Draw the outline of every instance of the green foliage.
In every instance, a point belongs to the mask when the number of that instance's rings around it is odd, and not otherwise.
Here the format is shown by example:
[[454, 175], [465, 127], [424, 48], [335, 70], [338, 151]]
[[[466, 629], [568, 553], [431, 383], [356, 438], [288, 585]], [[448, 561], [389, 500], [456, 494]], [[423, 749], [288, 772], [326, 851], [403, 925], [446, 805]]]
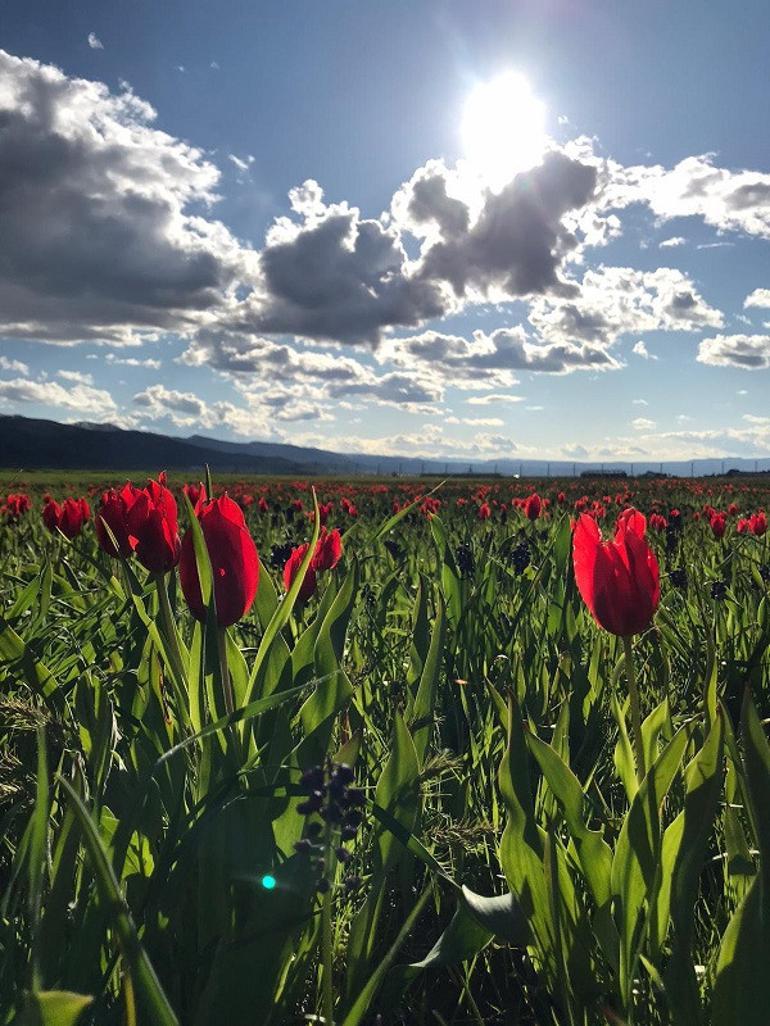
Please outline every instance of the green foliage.
[[[550, 482], [551, 509], [534, 523], [511, 507], [511, 483], [450, 482], [424, 496], [417, 484], [318, 483], [318, 498], [305, 482], [231, 482], [261, 553], [258, 599], [243, 621], [226, 630], [217, 628], [211, 558], [189, 502], [181, 499], [183, 527], [190, 527], [207, 621], [193, 622], [174, 575], [153, 579], [134, 561], [113, 561], [98, 549], [91, 525], [73, 541], [47, 535], [36, 512], [0, 523], [0, 1024], [31, 1026], [335, 1022], [339, 1026], [488, 1022], [529, 1025], [766, 1026], [770, 951], [770, 611], [767, 576], [769, 539], [733, 533], [721, 544], [691, 514], [680, 537], [654, 536], [662, 571], [662, 600], [653, 629], [634, 641], [645, 773], [637, 778], [622, 642], [600, 631], [580, 602], [571, 575], [569, 516], [555, 502], [563, 483]], [[344, 844], [308, 800], [306, 772], [351, 766], [363, 823]], [[322, 505], [333, 501], [329, 525], [344, 528], [344, 558], [335, 569], [319, 573], [317, 594], [301, 602], [300, 586], [321, 532]], [[658, 483], [618, 494], [619, 505], [700, 507], [706, 500], [694, 485]], [[287, 592], [272, 547], [310, 542], [302, 569]], [[741, 501], [767, 505], [768, 491], [757, 485]], [[667, 574], [686, 566], [689, 586], [677, 589]], [[341, 498], [354, 500], [359, 514], [346, 521]], [[480, 502], [493, 502], [492, 520], [478, 518]], [[711, 598], [715, 579], [726, 584], [726, 598]], [[586, 501], [604, 502], [602, 481]], [[708, 499], [727, 506], [727, 490]]]

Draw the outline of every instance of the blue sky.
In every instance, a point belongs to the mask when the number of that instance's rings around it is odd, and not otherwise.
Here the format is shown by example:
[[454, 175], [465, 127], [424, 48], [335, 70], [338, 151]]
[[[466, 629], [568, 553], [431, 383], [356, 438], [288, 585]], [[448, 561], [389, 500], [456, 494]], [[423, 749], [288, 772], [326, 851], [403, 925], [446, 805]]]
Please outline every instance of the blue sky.
[[[106, 420], [151, 430], [314, 443], [337, 449], [465, 457], [668, 458], [770, 456], [770, 171], [766, 63], [770, 10], [767, 4], [566, 2], [210, 3], [34, 3], [5, 0], [0, 68], [0, 411], [65, 420]], [[485, 85], [524, 79], [529, 89], [491, 91], [469, 144], [467, 99]], [[537, 101], [545, 106], [545, 142], [527, 164], [522, 152]], [[474, 143], [478, 138], [496, 158], [495, 167]]]

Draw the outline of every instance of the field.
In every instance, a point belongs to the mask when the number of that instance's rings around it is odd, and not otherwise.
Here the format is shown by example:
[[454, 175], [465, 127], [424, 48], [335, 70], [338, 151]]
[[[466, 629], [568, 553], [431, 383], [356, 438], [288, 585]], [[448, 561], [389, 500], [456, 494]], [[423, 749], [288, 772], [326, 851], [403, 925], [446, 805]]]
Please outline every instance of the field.
[[[0, 478], [0, 1023], [240, 1026], [407, 1024], [766, 1026], [770, 1019], [770, 746], [770, 539], [761, 511], [770, 509], [770, 478], [385, 481], [214, 480], [207, 494], [227, 493], [244, 516], [168, 478], [179, 507], [183, 592], [167, 495], [159, 482], [125, 510], [131, 541], [123, 544], [119, 502], [97, 521], [102, 491], [124, 480], [51, 473]], [[588, 609], [573, 561], [573, 522], [586, 513], [609, 539], [622, 512], [633, 506], [648, 518], [645, 536], [636, 517], [633, 545], [649, 545], [659, 566], [659, 603], [631, 557], [639, 595], [616, 578], [607, 604]], [[58, 516], [44, 497], [87, 499]], [[245, 533], [252, 536], [260, 557], [256, 598], [248, 602], [257, 571]], [[130, 519], [144, 502], [142, 526]]]

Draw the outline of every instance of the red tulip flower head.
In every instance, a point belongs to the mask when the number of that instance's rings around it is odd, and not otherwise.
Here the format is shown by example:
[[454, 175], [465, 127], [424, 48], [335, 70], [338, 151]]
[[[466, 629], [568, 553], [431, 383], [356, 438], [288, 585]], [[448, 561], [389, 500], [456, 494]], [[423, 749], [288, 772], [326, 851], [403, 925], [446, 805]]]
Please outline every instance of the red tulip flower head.
[[[293, 549], [284, 567], [283, 576], [284, 586], [288, 592], [298, 572], [308, 550], [310, 543], [306, 543]], [[314, 594], [317, 583], [317, 576], [311, 561], [306, 571], [298, 596], [299, 602], [305, 602]]]
[[149, 481], [147, 487], [139, 492], [127, 515], [127, 525], [132, 545], [140, 562], [150, 571], [156, 573], [167, 573], [178, 563], [180, 554], [177, 505], [173, 495], [165, 486], [165, 475], [161, 474], [158, 481]]
[[767, 517], [763, 510], [757, 513], [752, 515], [749, 521], [749, 529], [754, 536], [761, 537], [766, 533], [768, 525]]
[[79, 535], [84, 524], [90, 518], [90, 509], [86, 501], [82, 499], [67, 498], [61, 505], [53, 500], [48, 501], [44, 507], [42, 515], [46, 527], [53, 533], [58, 529], [66, 537], [71, 540]]
[[[343, 549], [340, 533], [337, 529], [330, 532], [323, 528], [318, 539], [315, 550], [298, 595], [299, 600], [305, 602], [314, 594], [317, 584], [317, 573], [332, 569], [337, 566], [342, 556]], [[290, 588], [306, 554], [309, 547], [306, 543], [294, 549], [284, 567], [283, 576], [286, 591]]]
[[721, 540], [725, 534], [727, 521], [725, 513], [714, 513], [710, 519], [710, 524], [713, 535], [716, 539]]
[[182, 490], [194, 507], [202, 500], [207, 499], [205, 486], [200, 482], [196, 484], [184, 484]]
[[[248, 531], [240, 506], [226, 495], [219, 498], [200, 502], [196, 510], [211, 561], [217, 622], [220, 627], [227, 627], [242, 619], [254, 603], [259, 581], [259, 560], [256, 546]], [[206, 608], [203, 602], [196, 564], [192, 532], [188, 529], [182, 542], [179, 566], [181, 586], [191, 612], [198, 621], [205, 621]]]
[[620, 636], [629, 636], [640, 633], [650, 625], [660, 599], [659, 569], [656, 556], [645, 540], [646, 518], [634, 509], [628, 509], [618, 518], [614, 539], [603, 542], [597, 522], [586, 514], [581, 514], [573, 531], [573, 564], [578, 590], [597, 623], [607, 631]]
[[328, 533], [326, 528], [322, 528], [316, 547], [315, 553], [312, 562], [313, 569], [317, 572], [334, 569], [342, 558], [342, 542], [339, 530], [335, 529]]
[[128, 481], [121, 490], [111, 489], [103, 493], [95, 523], [97, 539], [100, 548], [110, 556], [127, 558], [133, 553], [133, 546], [129, 537], [128, 514], [141, 491]]
[[523, 510], [526, 517], [531, 521], [535, 521], [540, 517], [542, 508], [542, 501], [537, 493], [533, 493], [523, 502]]

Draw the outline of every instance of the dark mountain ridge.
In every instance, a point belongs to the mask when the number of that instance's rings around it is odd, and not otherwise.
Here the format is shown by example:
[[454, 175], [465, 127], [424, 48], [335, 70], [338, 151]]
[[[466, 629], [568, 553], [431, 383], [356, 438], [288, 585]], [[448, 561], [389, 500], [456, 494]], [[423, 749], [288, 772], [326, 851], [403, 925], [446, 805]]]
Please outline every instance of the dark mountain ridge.
[[64, 424], [48, 420], [0, 414], [0, 468], [18, 469], [151, 470], [163, 468], [199, 472], [205, 463], [216, 471], [250, 474], [321, 475], [489, 475], [537, 477], [575, 476], [585, 472], [701, 476], [725, 473], [770, 472], [770, 457], [758, 459], [700, 459], [691, 461], [586, 462], [563, 460], [520, 460], [512, 456], [495, 460], [454, 460], [363, 454], [343, 454], [319, 448], [261, 441], [233, 442], [198, 435], [182, 438], [151, 432], [123, 429], [110, 424], [84, 422]]

